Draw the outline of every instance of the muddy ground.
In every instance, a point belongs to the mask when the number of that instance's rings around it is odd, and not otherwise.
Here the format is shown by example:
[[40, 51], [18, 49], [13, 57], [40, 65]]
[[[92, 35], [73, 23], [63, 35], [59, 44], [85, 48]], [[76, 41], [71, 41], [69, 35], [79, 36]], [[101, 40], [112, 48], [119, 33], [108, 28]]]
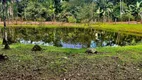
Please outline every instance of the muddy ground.
[[67, 55], [56, 53], [49, 53], [37, 55], [35, 53], [31, 56], [33, 56], [33, 58], [28, 60], [29, 59], [25, 59], [22, 61], [19, 59], [23, 57], [21, 56], [15, 55], [9, 56], [9, 59], [4, 61], [0, 61], [0, 80], [142, 80], [142, 62], [138, 62], [136, 63], [132, 62], [128, 62], [122, 61], [121, 60], [119, 57], [115, 56], [105, 56], [101, 58], [100, 57], [92, 58], [95, 54], [91, 55], [83, 54], [79, 54]]

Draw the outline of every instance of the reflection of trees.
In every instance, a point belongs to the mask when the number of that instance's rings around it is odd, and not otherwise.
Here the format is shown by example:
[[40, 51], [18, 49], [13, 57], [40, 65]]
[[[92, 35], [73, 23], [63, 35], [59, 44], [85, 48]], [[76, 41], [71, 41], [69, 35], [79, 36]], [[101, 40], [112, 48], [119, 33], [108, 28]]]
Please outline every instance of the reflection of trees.
[[112, 45], [112, 43], [114, 44], [125, 45], [134, 44], [138, 42], [139, 41], [141, 41], [141, 37], [131, 36], [133, 35], [128, 35], [120, 33], [109, 32], [100, 30], [96, 30], [92, 28], [22, 28], [18, 27], [20, 28], [12, 28], [8, 29], [8, 37], [10, 37], [13, 39], [11, 40], [16, 40], [18, 38], [23, 38], [25, 40], [37, 41], [41, 41], [41, 40], [45, 42], [49, 42], [47, 43], [53, 42], [55, 45], [60, 46], [60, 42], [61, 40], [66, 43], [77, 44], [79, 43], [80, 44], [88, 46], [90, 45], [90, 43], [92, 40], [96, 42], [97, 46], [102, 46], [102, 45], [104, 41], [107, 42], [107, 45]]
[[8, 33], [7, 31], [8, 37], [7, 35], [8, 42], [9, 44], [14, 43], [16, 42], [15, 31], [16, 30], [12, 28], [8, 28]]
[[[89, 30], [91, 29], [76, 28], [74, 29], [72, 28], [68, 29], [70, 28], [66, 29], [64, 36], [65, 36], [67, 37], [62, 37], [63, 41], [67, 43], [69, 42], [73, 44], [78, 44], [76, 43], [85, 44], [91, 43], [89, 42], [94, 38], [92, 34], [93, 31]], [[95, 36], [95, 35], [94, 34], [94, 36]]]
[[122, 46], [128, 45], [132, 45], [140, 41], [141, 41], [141, 37], [137, 37], [132, 35], [122, 34], [118, 33], [117, 36], [116, 43]]

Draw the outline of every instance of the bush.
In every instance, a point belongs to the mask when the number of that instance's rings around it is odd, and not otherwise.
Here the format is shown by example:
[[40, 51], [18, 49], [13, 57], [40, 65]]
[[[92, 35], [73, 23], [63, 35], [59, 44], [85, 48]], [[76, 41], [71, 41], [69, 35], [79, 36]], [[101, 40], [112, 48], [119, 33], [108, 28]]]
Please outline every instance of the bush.
[[76, 18], [73, 16], [69, 16], [67, 17], [68, 21], [68, 22], [73, 23], [77, 22], [76, 21]]
[[123, 14], [122, 17], [123, 22], [124, 21], [128, 21], [130, 17], [130, 20], [134, 20], [134, 16], [130, 14]]

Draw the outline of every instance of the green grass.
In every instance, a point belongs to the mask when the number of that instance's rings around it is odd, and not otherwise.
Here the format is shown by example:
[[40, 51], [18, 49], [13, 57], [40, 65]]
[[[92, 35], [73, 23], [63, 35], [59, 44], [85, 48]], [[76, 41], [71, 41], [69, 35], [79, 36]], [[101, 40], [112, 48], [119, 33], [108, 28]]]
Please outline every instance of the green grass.
[[[142, 44], [139, 44], [131, 46], [117, 47], [101, 47], [97, 48], [97, 51], [100, 53], [98, 54], [95, 55], [95, 54], [91, 56], [88, 56], [88, 58], [100, 58], [108, 56], [113, 57], [111, 56], [116, 56], [120, 58], [123, 61], [137, 62], [142, 60]], [[6, 51], [4, 50], [5, 51], [1, 50], [0, 52], [11, 56], [14, 55], [20, 55], [19, 59], [20, 58], [22, 60], [30, 60], [31, 57], [31, 61], [33, 57], [32, 54], [35, 53], [31, 51], [31, 50], [34, 45], [30, 45], [20, 44], [16, 43], [18, 44], [14, 44], [10, 45], [11, 49]], [[87, 55], [85, 54], [87, 53], [84, 53], [86, 49], [75, 49], [65, 48], [50, 46], [40, 46], [44, 49], [43, 50], [42, 52], [36, 52], [39, 53], [45, 53], [41, 55], [47, 55], [47, 53], [54, 53], [52, 54], [56, 53], [61, 54], [65, 56], [71, 55], [74, 54], [79, 54], [83, 56]]]
[[97, 26], [96, 28], [104, 30], [107, 30], [115, 32], [121, 32], [129, 34], [136, 34], [140, 36], [142, 36], [142, 24], [100, 24], [100, 27]]
[[129, 46], [119, 47], [110, 47], [98, 48], [98, 51], [105, 53], [105, 54], [102, 55], [104, 56], [117, 56], [123, 61], [132, 62], [136, 62], [141, 61], [142, 57], [142, 45], [140, 44], [138, 45]]

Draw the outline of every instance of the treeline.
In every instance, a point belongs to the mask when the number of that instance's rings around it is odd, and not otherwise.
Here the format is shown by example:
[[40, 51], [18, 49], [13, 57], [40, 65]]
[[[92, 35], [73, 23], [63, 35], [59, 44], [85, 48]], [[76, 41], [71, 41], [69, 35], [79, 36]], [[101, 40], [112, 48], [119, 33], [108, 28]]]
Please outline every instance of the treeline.
[[7, 2], [5, 6], [6, 6], [6, 11], [5, 15], [7, 16], [7, 20], [14, 20], [33, 21], [50, 21], [69, 22], [74, 22], [72, 23], [79, 22], [105, 22], [124, 21], [142, 21], [142, 1], [140, 0], [0, 0], [0, 18], [3, 19], [3, 12], [4, 8], [2, 2], [5, 1]]

